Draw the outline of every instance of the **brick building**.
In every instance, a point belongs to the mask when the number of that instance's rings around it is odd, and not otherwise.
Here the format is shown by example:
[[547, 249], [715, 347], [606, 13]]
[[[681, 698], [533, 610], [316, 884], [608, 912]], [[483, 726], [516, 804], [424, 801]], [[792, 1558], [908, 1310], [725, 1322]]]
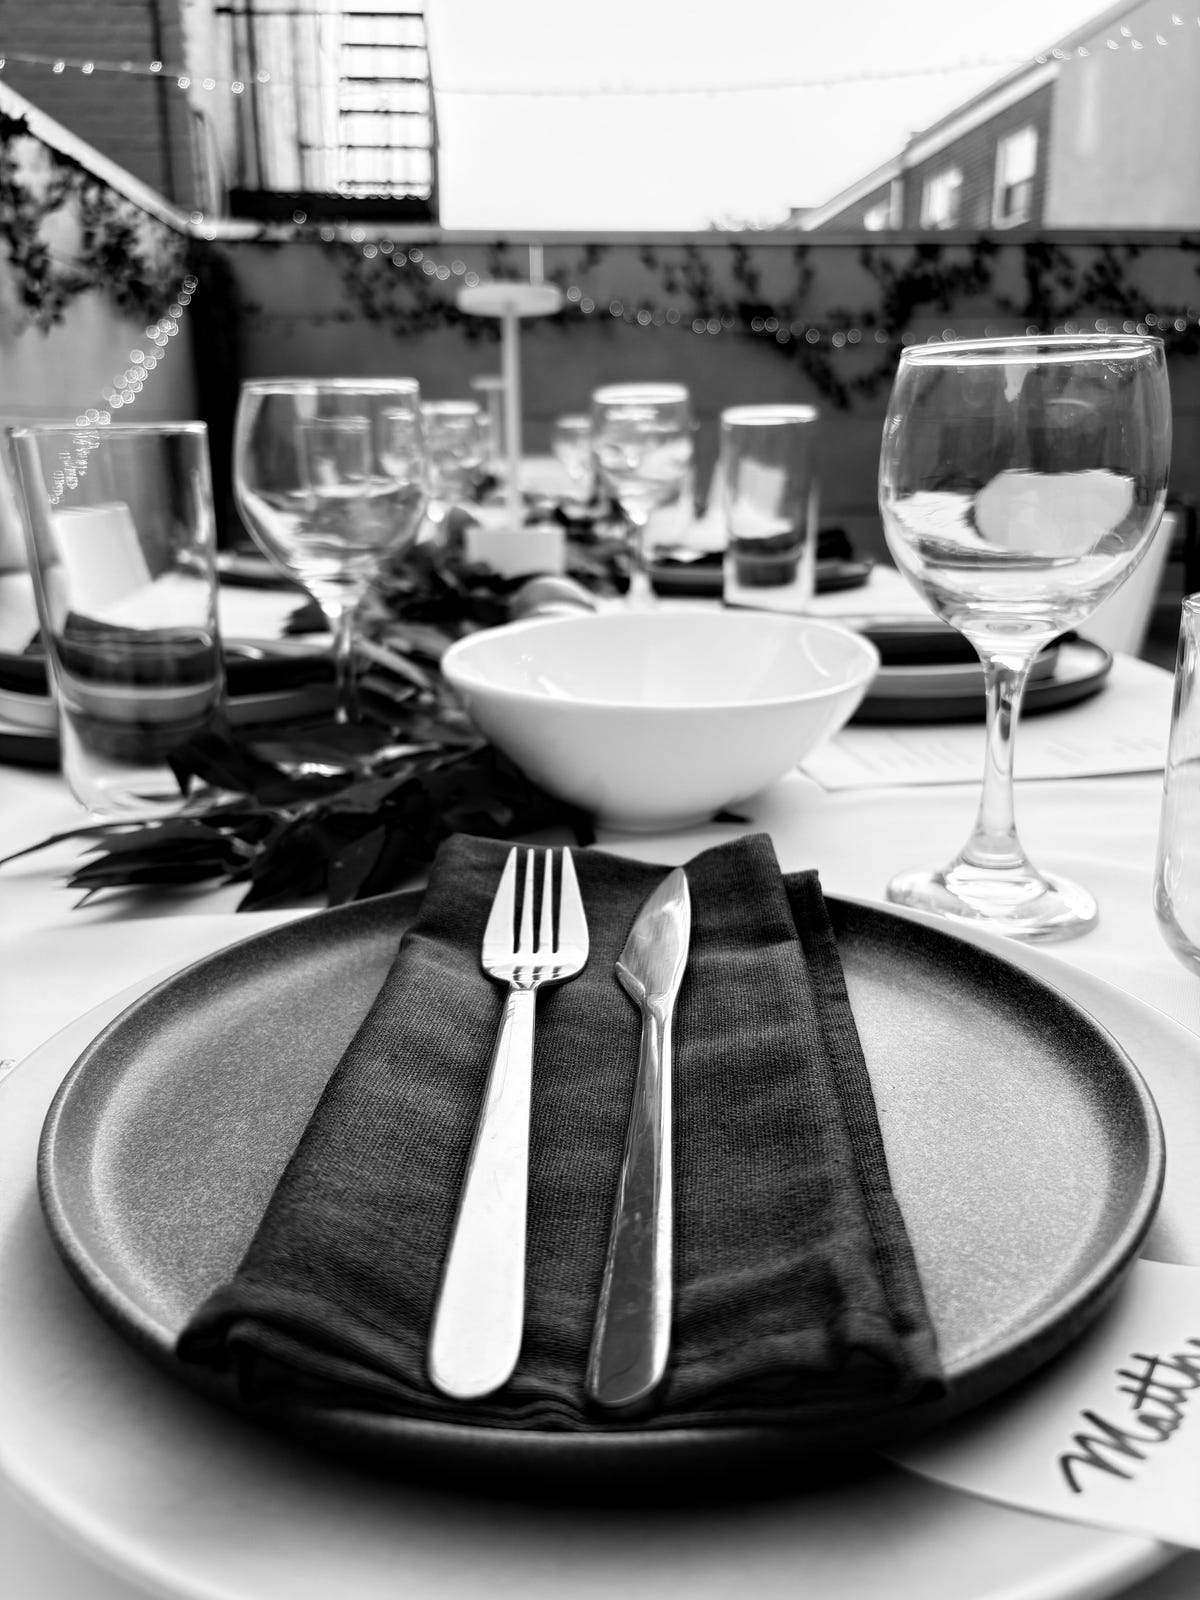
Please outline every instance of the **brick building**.
[[[198, 153], [197, 113], [174, 77], [147, 70], [154, 61], [178, 66], [188, 59], [184, 29], [184, 0], [38, 0], [5, 6], [3, 22], [4, 81], [36, 107], [169, 200], [187, 208], [199, 203], [203, 182]], [[126, 62], [138, 70], [118, 70]]]
[[895, 156], [821, 204], [796, 215], [790, 226], [819, 232], [961, 230], [1074, 227], [1194, 228], [1200, 221], [1200, 42], [1194, 21], [1172, 10], [1170, 0], [1123, 0], [911, 138]]
[[11, 1], [4, 9], [4, 80], [34, 106], [181, 208], [217, 216], [288, 217], [299, 208], [311, 216], [384, 214], [395, 220], [427, 221], [436, 219], [436, 134], [422, 0], [39, 0], [18, 4]]

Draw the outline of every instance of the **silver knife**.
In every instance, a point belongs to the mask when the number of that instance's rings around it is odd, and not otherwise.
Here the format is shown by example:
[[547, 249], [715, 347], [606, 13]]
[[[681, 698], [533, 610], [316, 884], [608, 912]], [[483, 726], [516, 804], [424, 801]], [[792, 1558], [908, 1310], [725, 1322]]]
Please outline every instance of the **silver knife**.
[[689, 950], [691, 913], [688, 883], [683, 869], [674, 869], [642, 905], [615, 968], [618, 980], [643, 1012], [639, 1063], [586, 1378], [586, 1392], [595, 1403], [612, 1408], [631, 1407], [646, 1399], [663, 1378], [668, 1354], [672, 1303], [671, 1021]]

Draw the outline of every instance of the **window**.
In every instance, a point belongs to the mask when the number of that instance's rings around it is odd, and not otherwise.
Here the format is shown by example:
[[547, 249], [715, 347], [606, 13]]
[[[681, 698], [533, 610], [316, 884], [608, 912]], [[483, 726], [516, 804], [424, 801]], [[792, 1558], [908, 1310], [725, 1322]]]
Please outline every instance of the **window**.
[[959, 220], [962, 184], [962, 173], [958, 167], [950, 167], [933, 174], [923, 185], [920, 216], [921, 228], [946, 229], [955, 227]]
[[865, 212], [863, 218], [863, 226], [868, 231], [885, 231], [892, 227], [892, 212], [890, 197], [869, 207]]
[[893, 177], [890, 182], [886, 198], [881, 198], [869, 206], [864, 214], [863, 225], [867, 231], [883, 231], [898, 228], [902, 225], [904, 193], [904, 184], [901, 178]]
[[1036, 170], [1038, 146], [1037, 130], [1032, 126], [1026, 126], [1000, 140], [997, 146], [993, 203], [993, 224], [999, 227], [1013, 226], [1031, 220], [1033, 212], [1033, 182]]

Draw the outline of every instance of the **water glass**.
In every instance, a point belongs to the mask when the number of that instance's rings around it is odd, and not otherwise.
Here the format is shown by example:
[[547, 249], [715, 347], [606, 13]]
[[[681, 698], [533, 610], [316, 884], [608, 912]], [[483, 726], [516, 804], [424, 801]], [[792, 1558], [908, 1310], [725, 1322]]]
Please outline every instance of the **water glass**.
[[505, 383], [501, 374], [480, 374], [470, 380], [469, 387], [484, 417], [485, 443], [485, 465], [487, 472], [493, 476], [501, 475], [504, 467], [505, 449], [505, 419], [504, 415]]
[[447, 510], [472, 498], [487, 458], [488, 440], [486, 418], [474, 400], [422, 401], [421, 411], [428, 461], [430, 502], [429, 514], [434, 521], [443, 520]]
[[224, 674], [217, 620], [214, 519], [206, 428], [201, 422], [96, 426], [48, 425], [13, 429], [10, 436], [26, 511], [25, 526], [41, 631], [57, 713], [63, 773], [75, 799], [100, 819], [176, 812], [208, 792], [177, 776], [176, 764], [188, 743], [221, 721], [224, 709]]
[[1165, 941], [1184, 964], [1200, 974], [1200, 594], [1183, 599], [1175, 674], [1172, 713], [1165, 771], [1153, 897], [1154, 907]]
[[585, 505], [591, 501], [595, 486], [595, 468], [593, 459], [590, 416], [583, 414], [565, 414], [557, 417], [553, 422], [550, 441], [552, 454], [562, 467], [571, 485], [570, 497], [575, 503]]
[[727, 603], [793, 611], [805, 610], [814, 593], [819, 506], [819, 483], [817, 471], [818, 411], [807, 405], [772, 404], [729, 408], [721, 413], [717, 470], [721, 505], [727, 533], [724, 588]]

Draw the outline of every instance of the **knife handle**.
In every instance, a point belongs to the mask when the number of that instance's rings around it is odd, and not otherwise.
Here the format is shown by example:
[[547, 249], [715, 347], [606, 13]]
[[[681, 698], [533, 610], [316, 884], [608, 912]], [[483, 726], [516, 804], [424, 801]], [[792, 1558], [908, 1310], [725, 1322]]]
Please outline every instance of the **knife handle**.
[[672, 1294], [671, 1009], [643, 1007], [639, 1063], [586, 1378], [586, 1392], [593, 1401], [608, 1408], [631, 1408], [647, 1398], [664, 1376], [669, 1346]]
[[524, 1319], [527, 1188], [535, 990], [513, 986], [506, 998], [440, 1289], [430, 1341], [427, 1370], [436, 1389], [457, 1399], [477, 1398], [498, 1389], [511, 1375], [520, 1351]]

